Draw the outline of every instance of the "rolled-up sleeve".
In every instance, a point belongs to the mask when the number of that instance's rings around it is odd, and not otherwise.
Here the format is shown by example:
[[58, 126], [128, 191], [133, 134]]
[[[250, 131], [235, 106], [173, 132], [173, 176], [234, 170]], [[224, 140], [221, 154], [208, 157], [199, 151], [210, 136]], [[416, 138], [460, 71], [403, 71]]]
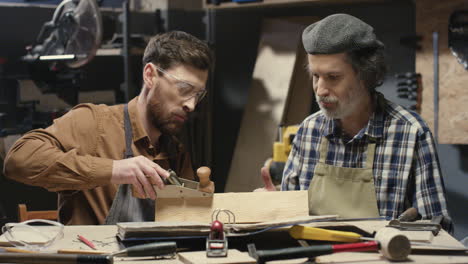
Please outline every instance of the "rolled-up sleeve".
[[445, 189], [437, 153], [431, 131], [427, 130], [426, 131], [418, 135], [413, 163], [414, 165], [415, 187], [415, 192], [414, 203], [423, 219], [430, 219], [434, 216], [443, 215], [444, 219], [442, 223], [444, 229], [451, 231], [453, 228], [452, 221], [448, 213], [445, 193]]
[[90, 189], [102, 185], [109, 184], [112, 171], [112, 160], [94, 156], [102, 128], [99, 123], [99, 112], [85, 104], [75, 108], [62, 117], [55, 120], [51, 126], [45, 129], [39, 129], [28, 132], [15, 143], [7, 154], [4, 165], [4, 173], [6, 177], [27, 184], [43, 187], [50, 191], [77, 190]]

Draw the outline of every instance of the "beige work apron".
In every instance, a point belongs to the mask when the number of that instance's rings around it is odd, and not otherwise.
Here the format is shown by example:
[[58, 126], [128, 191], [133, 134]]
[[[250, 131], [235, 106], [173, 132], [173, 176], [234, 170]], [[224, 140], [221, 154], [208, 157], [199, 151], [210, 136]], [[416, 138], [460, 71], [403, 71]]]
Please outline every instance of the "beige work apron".
[[319, 148], [320, 154], [320, 158], [318, 163], [315, 168], [314, 175], [308, 190], [309, 198], [309, 211], [310, 215], [321, 215], [336, 214], [343, 218], [350, 218], [379, 217], [372, 170], [376, 145], [374, 139], [368, 144], [366, 164], [365, 162], [365, 168], [355, 168], [337, 167], [324, 163], [328, 152], [329, 140], [324, 136]]

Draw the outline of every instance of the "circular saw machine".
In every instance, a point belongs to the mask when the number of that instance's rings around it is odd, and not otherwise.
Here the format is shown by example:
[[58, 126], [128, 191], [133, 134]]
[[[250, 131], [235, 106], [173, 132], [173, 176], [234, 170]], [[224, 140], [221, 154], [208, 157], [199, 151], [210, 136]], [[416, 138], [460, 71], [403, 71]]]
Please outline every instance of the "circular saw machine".
[[27, 48], [28, 54], [22, 58], [28, 62], [29, 70], [31, 78], [43, 93], [57, 93], [59, 97], [71, 104], [76, 104], [77, 102], [80, 74], [79, 68], [91, 61], [96, 54], [97, 50], [101, 44], [103, 27], [101, 15], [97, 4], [95, 0], [63, 0], [55, 10], [51, 21], [45, 23], [42, 28], [34, 45]]

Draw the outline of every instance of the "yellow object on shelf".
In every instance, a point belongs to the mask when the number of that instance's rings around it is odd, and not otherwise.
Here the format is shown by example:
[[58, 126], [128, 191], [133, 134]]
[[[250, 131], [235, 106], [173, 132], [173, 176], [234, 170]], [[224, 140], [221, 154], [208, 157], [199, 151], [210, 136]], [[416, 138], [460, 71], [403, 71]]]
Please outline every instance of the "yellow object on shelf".
[[331, 230], [321, 228], [309, 227], [296, 225], [290, 228], [289, 232], [292, 237], [296, 239], [317, 240], [329, 241], [340, 242], [359, 242], [362, 236], [360, 234], [352, 232]]
[[276, 142], [274, 142], [273, 149], [273, 161], [276, 162], [286, 162], [287, 159], [291, 150], [291, 146], [293, 139], [297, 132], [299, 128], [299, 125], [293, 125], [291, 126], [284, 126], [280, 127], [280, 141]]

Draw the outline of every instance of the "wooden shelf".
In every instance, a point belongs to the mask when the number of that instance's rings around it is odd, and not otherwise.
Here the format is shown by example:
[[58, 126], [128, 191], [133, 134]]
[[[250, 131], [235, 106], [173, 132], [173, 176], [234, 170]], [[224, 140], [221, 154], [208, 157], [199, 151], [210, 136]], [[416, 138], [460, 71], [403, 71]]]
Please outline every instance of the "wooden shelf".
[[375, 3], [378, 2], [385, 2], [385, 0], [265, 0], [253, 2], [240, 2], [242, 3], [234, 2], [223, 2], [218, 5], [209, 4], [210, 0], [203, 0], [203, 4], [204, 8], [220, 9], [227, 8], [238, 8], [261, 7], [269, 7], [278, 5], [285, 6], [289, 6], [294, 5], [315, 3], [318, 4], [353, 4], [371, 2]]

